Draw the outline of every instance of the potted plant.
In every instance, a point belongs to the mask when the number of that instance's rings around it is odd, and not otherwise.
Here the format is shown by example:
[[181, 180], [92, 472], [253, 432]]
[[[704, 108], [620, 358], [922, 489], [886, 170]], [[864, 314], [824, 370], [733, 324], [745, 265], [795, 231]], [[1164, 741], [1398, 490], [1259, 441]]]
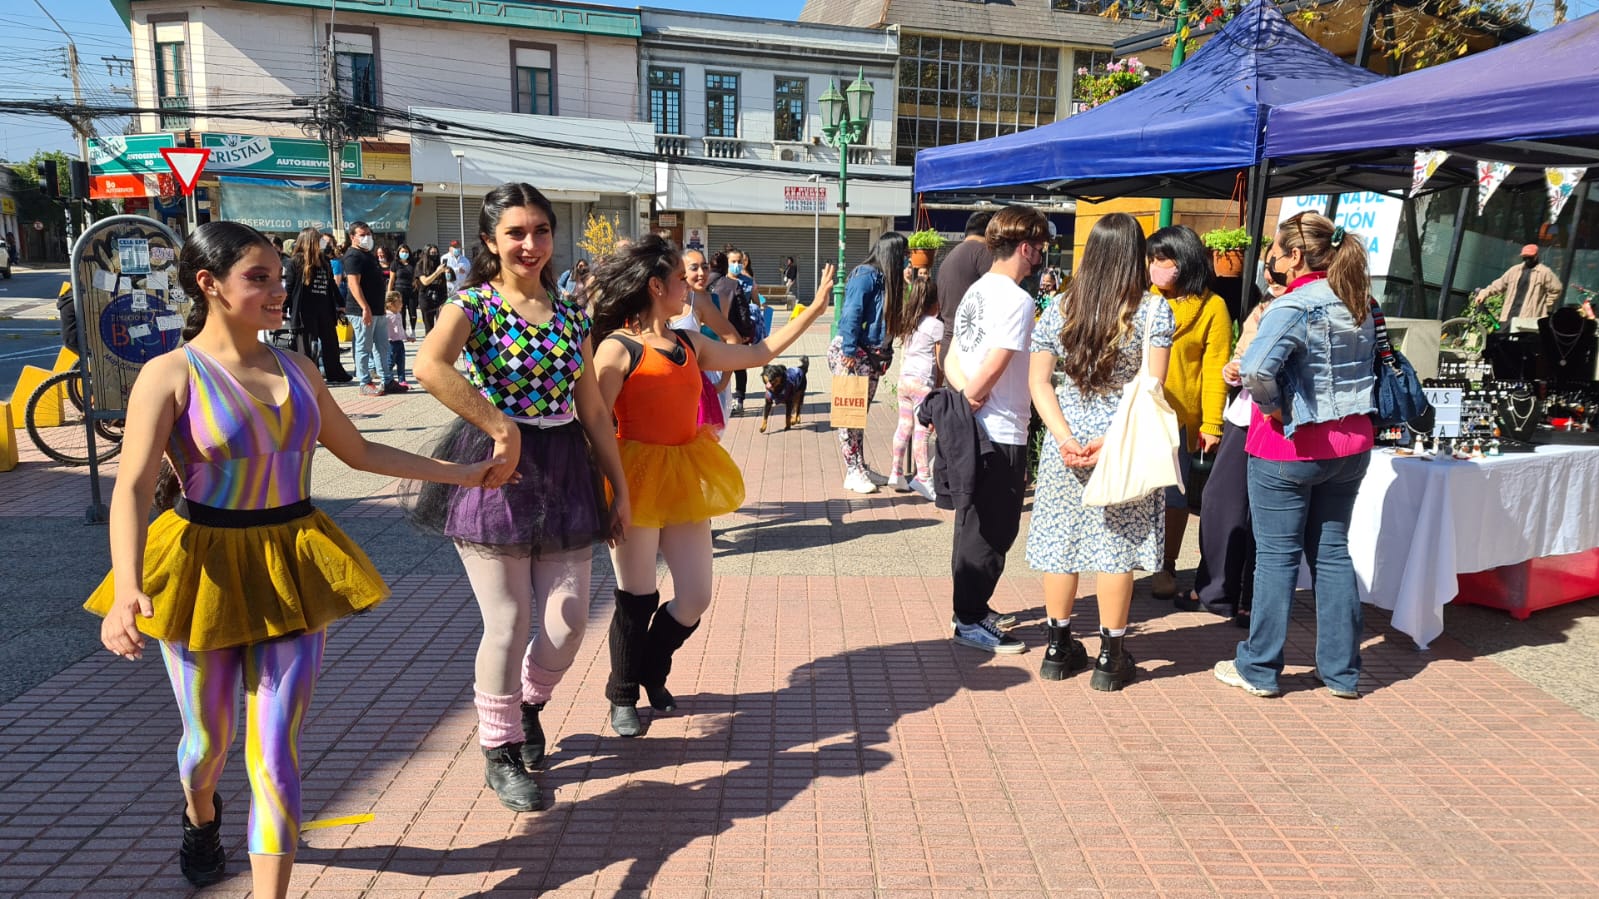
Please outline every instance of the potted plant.
[[[1246, 227], [1212, 229], [1201, 236], [1206, 247], [1212, 250], [1216, 277], [1224, 278], [1241, 277], [1242, 271], [1244, 250], [1250, 246], [1252, 239]], [[1270, 238], [1260, 240], [1262, 248], [1270, 244]]]
[[940, 233], [930, 228], [917, 231], [908, 236], [907, 243], [910, 254], [910, 264], [916, 267], [931, 268], [934, 258], [945, 242]]

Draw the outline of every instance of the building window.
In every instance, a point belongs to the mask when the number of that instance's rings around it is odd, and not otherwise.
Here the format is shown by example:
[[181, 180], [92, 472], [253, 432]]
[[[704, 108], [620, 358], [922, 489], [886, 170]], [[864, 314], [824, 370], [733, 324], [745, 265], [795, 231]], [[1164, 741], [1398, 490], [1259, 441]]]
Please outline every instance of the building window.
[[[1112, 54], [1107, 51], [1090, 51], [1078, 49], [1074, 53], [1075, 71], [1085, 71], [1090, 74], [1103, 74], [1107, 65], [1113, 60]], [[1089, 108], [1090, 99], [1082, 93], [1080, 87], [1081, 83], [1074, 74], [1073, 80], [1072, 113], [1075, 114]]]
[[739, 76], [735, 73], [708, 73], [706, 75], [706, 137], [737, 138], [738, 128], [738, 98]]
[[380, 104], [376, 30], [370, 29], [357, 31], [340, 28], [334, 35], [334, 78], [339, 95], [350, 107], [347, 111], [347, 123], [356, 135], [369, 135], [377, 133], [377, 109]]
[[774, 140], [797, 142], [804, 140], [807, 84], [805, 79], [779, 77], [775, 79], [774, 94], [775, 117], [774, 122]]
[[514, 111], [518, 113], [546, 115], [554, 115], [554, 47], [513, 44]]
[[[174, 109], [187, 110], [190, 105], [186, 64], [186, 22], [159, 23], [155, 27], [155, 80], [157, 105], [161, 110]], [[170, 114], [163, 112], [160, 117], [160, 128], [164, 130], [190, 128], [193, 122], [186, 113]]]
[[906, 34], [901, 40], [896, 139], [896, 164], [913, 165], [916, 150], [1029, 130], [1055, 121], [1059, 50], [1052, 47]]
[[648, 72], [649, 106], [651, 119], [657, 132], [665, 134], [682, 134], [682, 92], [683, 70], [651, 67]]

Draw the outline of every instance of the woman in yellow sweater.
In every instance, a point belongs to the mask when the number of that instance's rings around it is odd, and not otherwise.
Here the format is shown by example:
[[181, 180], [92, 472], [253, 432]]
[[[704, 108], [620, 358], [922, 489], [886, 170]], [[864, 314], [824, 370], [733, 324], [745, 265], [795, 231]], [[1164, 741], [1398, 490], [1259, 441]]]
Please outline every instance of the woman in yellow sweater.
[[[1210, 289], [1213, 272], [1210, 255], [1197, 234], [1188, 226], [1178, 225], [1157, 230], [1148, 240], [1149, 275], [1153, 287], [1170, 303], [1176, 326], [1165, 390], [1182, 429], [1183, 451], [1180, 455], [1185, 490], [1188, 482], [1190, 451], [1196, 448], [1211, 452], [1219, 445], [1228, 390], [1221, 371], [1229, 359], [1233, 335], [1231, 320], [1224, 301]], [[1174, 487], [1167, 490], [1164, 567], [1151, 579], [1154, 598], [1174, 600], [1178, 608], [1189, 610], [1198, 608], [1187, 593], [1179, 597], [1174, 569], [1191, 511], [1184, 491]]]

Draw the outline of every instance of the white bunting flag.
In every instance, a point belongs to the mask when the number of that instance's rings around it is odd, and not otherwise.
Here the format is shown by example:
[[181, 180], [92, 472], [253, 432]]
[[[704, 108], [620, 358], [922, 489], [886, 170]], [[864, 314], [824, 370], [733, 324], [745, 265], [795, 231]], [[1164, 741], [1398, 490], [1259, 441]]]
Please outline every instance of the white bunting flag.
[[1478, 175], [1478, 211], [1479, 215], [1483, 214], [1488, 200], [1513, 170], [1513, 165], [1497, 162], [1478, 161], [1477, 165]]
[[1549, 223], [1556, 222], [1565, 204], [1583, 178], [1587, 170], [1584, 166], [1570, 168], [1546, 168], [1545, 173], [1549, 204]]
[[1435, 173], [1449, 155], [1447, 151], [1433, 150], [1418, 150], [1415, 154], [1413, 169], [1413, 178], [1409, 196], [1415, 197], [1424, 185]]

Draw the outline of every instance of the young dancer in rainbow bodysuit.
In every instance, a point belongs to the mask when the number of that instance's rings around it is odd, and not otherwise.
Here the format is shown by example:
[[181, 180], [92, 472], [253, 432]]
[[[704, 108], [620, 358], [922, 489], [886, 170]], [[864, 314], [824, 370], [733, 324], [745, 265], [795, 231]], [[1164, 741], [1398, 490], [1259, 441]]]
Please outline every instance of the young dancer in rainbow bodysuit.
[[[196, 887], [218, 882], [227, 865], [220, 834], [223, 804], [215, 791], [234, 735], [238, 686], [246, 692], [246, 765], [252, 792], [248, 839], [255, 896], [286, 896], [301, 818], [298, 736], [320, 670], [328, 623], [381, 602], [389, 591], [364, 553], [309, 501], [310, 469], [317, 441], [355, 469], [466, 485], [481, 483], [492, 464], [447, 464], [366, 441], [339, 409], [311, 360], [259, 343], [256, 332], [281, 327], [285, 297], [278, 253], [268, 238], [245, 225], [216, 221], [199, 227], [180, 252], [178, 280], [194, 304], [183, 333], [187, 345], [146, 364], [131, 393], [121, 463], [111, 509], [112, 571], [85, 605], [103, 618], [102, 641], [111, 652], [128, 659], [140, 659], [148, 637], [158, 639], [185, 729], [178, 750], [179, 773], [186, 799], [179, 861], [182, 872]], [[171, 509], [148, 521], [164, 453], [171, 461], [181, 493]]]

